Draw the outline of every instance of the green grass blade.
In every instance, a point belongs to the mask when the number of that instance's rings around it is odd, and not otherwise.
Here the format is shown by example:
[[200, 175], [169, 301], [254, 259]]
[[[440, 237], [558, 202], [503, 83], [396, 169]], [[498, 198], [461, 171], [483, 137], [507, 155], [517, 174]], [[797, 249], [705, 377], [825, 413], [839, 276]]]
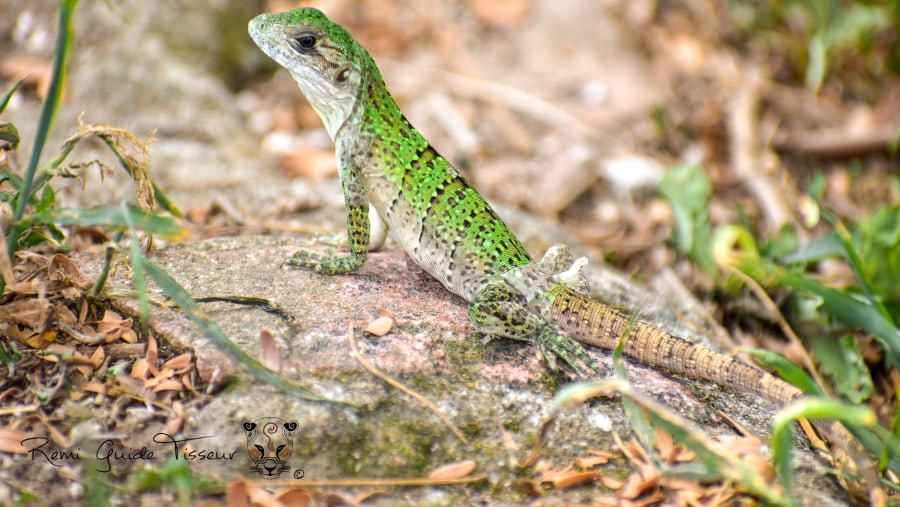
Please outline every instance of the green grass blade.
[[0, 101], [0, 114], [4, 111], [8, 104], [11, 98], [15, 93], [24, 81], [24, 79], [19, 79], [10, 89], [3, 97]]
[[810, 397], [801, 400], [787, 407], [778, 413], [773, 423], [773, 435], [772, 439], [773, 459], [780, 481], [790, 496], [792, 489], [792, 478], [791, 455], [793, 451], [793, 424], [796, 419], [803, 417], [814, 419], [831, 419], [836, 420], [848, 426], [871, 426], [877, 424], [877, 415], [868, 407], [848, 404], [831, 400], [824, 398]]
[[124, 200], [120, 204], [121, 213], [124, 219], [130, 232], [130, 258], [133, 271], [133, 275], [135, 290], [139, 304], [141, 325], [144, 330], [148, 329], [150, 313], [149, 306], [149, 298], [146, 289], [146, 280], [144, 275], [145, 261], [138, 237], [136, 222], [130, 208]]
[[[24, 180], [23, 188], [14, 213], [15, 220], [19, 220], [23, 217], [25, 208], [31, 193], [33, 179], [38, 166], [42, 151], [51, 130], [53, 121], [59, 105], [66, 76], [66, 65], [73, 37], [72, 22], [72, 15], [78, 0], [61, 0], [59, 10], [59, 32], [57, 37], [54, 62], [46, 99], [41, 112], [40, 118]], [[8, 246], [11, 256], [15, 249], [15, 243], [18, 239], [17, 233], [15, 238], [11, 237]]]
[[49, 224], [68, 225], [97, 226], [115, 230], [128, 228], [132, 225], [135, 230], [141, 230], [163, 238], [175, 240], [184, 238], [186, 233], [172, 218], [158, 215], [136, 208], [127, 206], [127, 215], [120, 207], [106, 206], [97, 206], [88, 208], [69, 208], [61, 209], [51, 208], [28, 216], [22, 223], [28, 225], [40, 225]]

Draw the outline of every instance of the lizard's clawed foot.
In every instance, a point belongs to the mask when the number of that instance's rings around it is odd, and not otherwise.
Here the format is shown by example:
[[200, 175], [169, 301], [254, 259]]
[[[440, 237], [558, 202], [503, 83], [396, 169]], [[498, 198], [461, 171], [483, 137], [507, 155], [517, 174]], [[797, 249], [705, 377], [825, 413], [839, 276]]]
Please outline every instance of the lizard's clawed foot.
[[364, 256], [361, 260], [358, 256], [349, 255], [345, 256], [336, 255], [333, 249], [329, 249], [327, 254], [321, 254], [306, 250], [301, 250], [297, 252], [283, 264], [314, 270], [315, 272], [329, 274], [344, 274], [352, 271], [360, 267], [364, 261]]
[[579, 377], [583, 379], [604, 374], [602, 368], [588, 354], [582, 345], [568, 336], [562, 333], [554, 326], [546, 325], [540, 331], [535, 340], [535, 344], [539, 349], [551, 369], [555, 369], [556, 357], [560, 358], [573, 369]]

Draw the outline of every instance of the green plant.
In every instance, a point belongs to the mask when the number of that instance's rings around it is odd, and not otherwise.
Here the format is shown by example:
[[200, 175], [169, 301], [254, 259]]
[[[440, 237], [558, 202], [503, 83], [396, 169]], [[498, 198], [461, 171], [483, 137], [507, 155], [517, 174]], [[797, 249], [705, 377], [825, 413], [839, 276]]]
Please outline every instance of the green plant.
[[866, 72], [876, 77], [885, 71], [900, 75], [900, 39], [897, 35], [900, 30], [900, 3], [895, 0], [869, 0], [857, 1], [835, 0], [782, 0], [770, 2], [750, 2], [731, 0], [726, 4], [740, 36], [775, 53], [781, 54], [790, 62], [809, 88], [819, 90], [828, 75], [839, 75], [848, 70], [861, 67], [851, 62], [862, 62]]
[[[896, 370], [900, 365], [900, 329], [893, 317], [900, 308], [900, 255], [900, 208], [886, 205], [849, 228], [819, 205], [820, 213], [832, 230], [804, 247], [798, 249], [795, 235], [785, 230], [767, 241], [758, 241], [744, 224], [724, 224], [713, 231], [708, 222], [707, 199], [689, 206], [684, 205], [685, 198], [670, 199], [676, 189], [709, 188], [708, 176], [700, 169], [688, 170], [682, 167], [674, 169], [680, 177], [662, 180], [661, 190], [673, 206], [676, 232], [695, 236], [675, 243], [694, 245], [679, 250], [701, 268], [705, 259], [712, 258], [722, 287], [733, 290], [743, 288], [745, 280], [753, 280], [768, 291], [787, 295], [790, 311], [787, 317], [807, 348], [811, 349], [818, 360], [817, 371], [832, 379], [831, 386], [819, 386], [798, 367], [770, 351], [750, 350], [750, 355], [762, 364], [773, 368], [787, 380], [805, 391], [818, 396], [833, 389], [856, 406], [841, 405], [822, 399], [783, 412], [773, 442], [777, 467], [784, 472], [790, 460], [789, 422], [800, 415], [843, 421], [869, 452], [895, 473], [900, 473], [900, 410], [895, 410], [888, 428], [856, 413], [874, 391], [873, 374], [866, 365], [860, 346], [864, 340], [873, 339], [884, 356], [884, 370]], [[817, 263], [827, 259], [838, 260], [848, 265], [857, 283], [838, 288], [829, 286], [819, 280], [815, 270]], [[814, 191], [810, 198], [814, 204], [817, 196]], [[695, 225], [707, 221], [705, 227]]]

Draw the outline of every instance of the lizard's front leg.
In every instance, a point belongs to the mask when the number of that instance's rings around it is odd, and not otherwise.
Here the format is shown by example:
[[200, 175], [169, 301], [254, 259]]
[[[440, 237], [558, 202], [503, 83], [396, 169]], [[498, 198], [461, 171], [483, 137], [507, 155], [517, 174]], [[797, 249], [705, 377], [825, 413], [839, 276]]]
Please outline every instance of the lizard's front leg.
[[[580, 377], [585, 378], [591, 373], [602, 373], [601, 368], [587, 353], [581, 344], [571, 338], [557, 327], [530, 309], [522, 295], [504, 279], [498, 278], [489, 282], [473, 296], [469, 306], [469, 318], [477, 330], [488, 335], [534, 343], [552, 370], [555, 366], [555, 358], [558, 357], [570, 366]], [[586, 371], [582, 365], [588, 367]]]
[[347, 212], [347, 226], [349, 255], [340, 256], [331, 251], [326, 255], [304, 250], [298, 251], [286, 264], [312, 269], [317, 272], [329, 274], [341, 274], [351, 272], [363, 266], [369, 246], [370, 225], [369, 218], [369, 205], [358, 169], [347, 162], [341, 163], [340, 176]]

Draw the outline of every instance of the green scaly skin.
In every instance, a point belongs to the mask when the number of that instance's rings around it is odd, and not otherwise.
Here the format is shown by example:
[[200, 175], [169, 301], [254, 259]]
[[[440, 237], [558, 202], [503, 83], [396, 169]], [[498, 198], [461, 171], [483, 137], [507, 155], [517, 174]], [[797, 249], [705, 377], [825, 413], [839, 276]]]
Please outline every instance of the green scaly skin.
[[[370, 219], [386, 224], [395, 240], [420, 267], [469, 303], [469, 316], [475, 328], [485, 334], [536, 343], [551, 364], [556, 355], [583, 377], [602, 370], [585, 351], [581, 343], [612, 349], [632, 319], [588, 296], [580, 262], [573, 262], [566, 249], [556, 249], [537, 264], [512, 232], [474, 188], [408, 122], [389, 93], [378, 68], [368, 53], [343, 29], [314, 8], [304, 8], [282, 13], [260, 15], [250, 22], [249, 33], [261, 50], [291, 73], [304, 95], [320, 116], [334, 142], [346, 204], [349, 256], [325, 256], [301, 250], [289, 263], [324, 273], [339, 274], [353, 271], [363, 266], [370, 243]], [[750, 365], [686, 341], [640, 321], [632, 327], [624, 345], [624, 354], [640, 362], [752, 392], [782, 407], [806, 396], [799, 389]], [[847, 433], [837, 422], [821, 428], [831, 437], [847, 443]]]

